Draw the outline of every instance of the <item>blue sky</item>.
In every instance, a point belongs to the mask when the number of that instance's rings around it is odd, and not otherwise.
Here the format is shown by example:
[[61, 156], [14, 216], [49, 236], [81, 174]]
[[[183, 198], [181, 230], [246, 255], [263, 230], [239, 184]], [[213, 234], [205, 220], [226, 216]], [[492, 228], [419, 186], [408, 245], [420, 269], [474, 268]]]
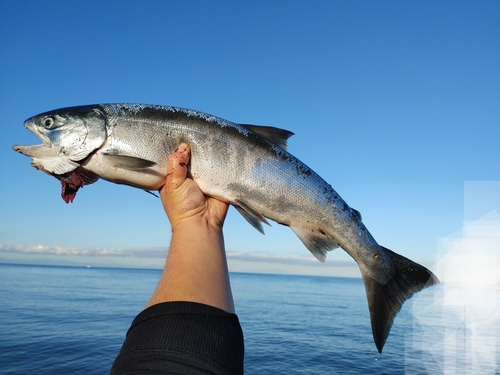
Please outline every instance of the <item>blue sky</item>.
[[[250, 2], [162, 1], [0, 1], [0, 109], [2, 117], [0, 144], [0, 261], [162, 267], [171, 231], [159, 200], [142, 191], [101, 181], [81, 189], [72, 205], [61, 201], [59, 181], [29, 167], [29, 159], [12, 151], [12, 145], [40, 143], [22, 124], [26, 118], [48, 110], [80, 104], [126, 102], [173, 105], [200, 110], [236, 122], [276, 126], [294, 131], [288, 150], [319, 173], [353, 207], [362, 212], [364, 222], [380, 244], [431, 267], [435, 259], [439, 240], [462, 228], [464, 217], [464, 185], [468, 181], [500, 181], [500, 5], [499, 1], [415, 2], [379, 1], [254, 1]], [[331, 252], [324, 266], [314, 259], [290, 230], [275, 224], [261, 236], [231, 209], [225, 228], [230, 267], [234, 271], [281, 272], [357, 276], [356, 266], [342, 250]]]

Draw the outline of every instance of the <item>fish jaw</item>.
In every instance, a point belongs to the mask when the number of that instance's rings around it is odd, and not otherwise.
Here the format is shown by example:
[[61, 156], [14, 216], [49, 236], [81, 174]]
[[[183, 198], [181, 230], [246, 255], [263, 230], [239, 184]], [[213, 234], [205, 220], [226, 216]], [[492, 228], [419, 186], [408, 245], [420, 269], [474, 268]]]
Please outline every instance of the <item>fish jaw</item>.
[[58, 150], [49, 146], [45, 144], [38, 144], [36, 145], [31, 145], [27, 146], [17, 145], [13, 146], [13, 150], [31, 158], [43, 158], [58, 157]]
[[78, 163], [73, 161], [67, 157], [61, 157], [57, 149], [53, 147], [48, 147], [42, 143], [38, 145], [24, 146], [14, 146], [13, 150], [29, 157], [32, 159], [31, 165], [35, 168], [44, 172], [50, 175], [56, 174], [57, 175], [61, 175], [75, 170], [79, 165]]

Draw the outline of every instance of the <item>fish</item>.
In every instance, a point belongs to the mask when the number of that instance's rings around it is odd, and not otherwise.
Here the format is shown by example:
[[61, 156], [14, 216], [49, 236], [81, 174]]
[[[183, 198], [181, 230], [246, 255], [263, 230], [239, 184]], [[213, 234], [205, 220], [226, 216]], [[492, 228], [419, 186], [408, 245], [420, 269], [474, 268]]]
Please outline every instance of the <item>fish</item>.
[[58, 179], [61, 183], [61, 195], [66, 203], [73, 202], [79, 188], [101, 179], [150, 191], [159, 190], [165, 184], [167, 159], [181, 143], [189, 143], [191, 150], [189, 174], [205, 194], [231, 204], [259, 232], [264, 233], [263, 224], [270, 225], [269, 220], [290, 227], [306, 247], [319, 261], [324, 262], [329, 251], [340, 247], [350, 255], [358, 264], [365, 287], [374, 342], [377, 349], [381, 354], [394, 320], [404, 302], [423, 289], [439, 282], [438, 278], [427, 268], [378, 244], [363, 223], [360, 212], [349, 206], [333, 188], [313, 170], [287, 151], [287, 140], [294, 133], [276, 127], [234, 123], [203, 112], [178, 107], [142, 104], [113, 103], [68, 107], [42, 113], [26, 120], [24, 126], [41, 139], [41, 144], [27, 146], [13, 145], [14, 150], [32, 159], [32, 166]]

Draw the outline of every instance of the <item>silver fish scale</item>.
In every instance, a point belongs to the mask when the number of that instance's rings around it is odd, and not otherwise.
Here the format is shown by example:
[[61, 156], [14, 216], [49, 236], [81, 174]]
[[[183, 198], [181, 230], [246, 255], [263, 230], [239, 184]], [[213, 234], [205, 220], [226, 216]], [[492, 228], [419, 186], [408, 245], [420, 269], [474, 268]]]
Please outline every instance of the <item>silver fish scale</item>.
[[[361, 247], [359, 243], [352, 243], [354, 238], [363, 240], [363, 248], [376, 244], [359, 220], [335, 190], [311, 169], [286, 151], [239, 125], [205, 113], [176, 107], [156, 106], [133, 104], [101, 105], [109, 117], [108, 141], [102, 151], [118, 149], [138, 157], [157, 162], [156, 171], [163, 178], [167, 158], [181, 142], [189, 143], [192, 151], [191, 174], [205, 193], [236, 205], [240, 202], [257, 213], [294, 229], [311, 231], [316, 237], [314, 244], [305, 244], [320, 260], [324, 260], [326, 252], [339, 245], [351, 254]], [[131, 139], [130, 134], [142, 134]], [[368, 234], [360, 237], [364, 231]]]
[[[149, 105], [145, 104], [136, 104], [120, 103], [118, 104], [104, 104], [100, 105], [105, 111], [108, 116], [112, 117], [128, 119], [135, 116], [143, 121], [148, 119], [151, 120], [157, 119], [163, 121], [167, 118], [175, 119], [175, 114], [180, 114], [182, 118], [187, 119], [189, 118], [198, 119], [208, 123], [215, 123], [222, 127], [229, 126], [233, 126], [236, 124], [223, 119], [206, 113], [174, 106]], [[244, 134], [248, 134], [249, 131], [243, 127], [237, 128]]]
[[[318, 235], [322, 234], [343, 247], [351, 247], [350, 235], [354, 229], [362, 225], [345, 201], [338, 195], [332, 187], [313, 171], [299, 160], [281, 149], [276, 149], [277, 159], [261, 158], [252, 168], [252, 186], [245, 191], [245, 196], [253, 202], [261, 202], [260, 209], [266, 217], [283, 224], [296, 228], [302, 228], [314, 232]], [[236, 186], [232, 183], [231, 187], [235, 190], [245, 189], [243, 185]], [[334, 246], [329, 247], [322, 248], [322, 252], [329, 250]]]

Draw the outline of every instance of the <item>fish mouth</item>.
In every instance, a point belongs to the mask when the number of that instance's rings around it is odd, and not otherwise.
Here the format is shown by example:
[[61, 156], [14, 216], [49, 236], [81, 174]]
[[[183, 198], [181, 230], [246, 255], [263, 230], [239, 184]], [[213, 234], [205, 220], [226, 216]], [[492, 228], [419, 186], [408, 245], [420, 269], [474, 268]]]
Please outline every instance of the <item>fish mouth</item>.
[[54, 152], [58, 151], [53, 148], [49, 138], [43, 134], [37, 131], [31, 119], [24, 122], [24, 127], [34, 134], [41, 140], [42, 144], [28, 145], [29, 146], [15, 145], [13, 146], [13, 150], [26, 156], [33, 158], [37, 158], [51, 156], [55, 156]]
[[49, 137], [46, 134], [39, 132], [32, 119], [29, 119], [24, 122], [24, 127], [40, 139], [42, 143], [45, 147], [49, 148], [53, 147]]

